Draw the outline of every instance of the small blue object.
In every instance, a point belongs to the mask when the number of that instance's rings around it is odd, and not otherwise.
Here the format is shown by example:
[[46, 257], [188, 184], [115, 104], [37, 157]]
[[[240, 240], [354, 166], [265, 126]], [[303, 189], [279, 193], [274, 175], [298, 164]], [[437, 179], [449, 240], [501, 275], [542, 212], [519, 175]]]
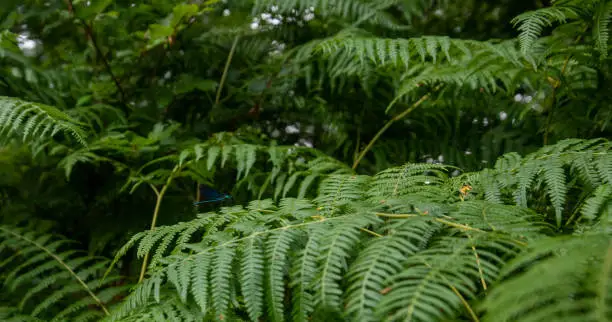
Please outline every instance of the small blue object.
[[194, 202], [194, 205], [198, 205], [206, 203], [217, 202], [219, 202], [225, 200], [231, 199], [233, 198], [229, 195], [224, 193], [221, 193], [217, 191], [206, 185], [199, 185], [200, 196], [200, 200], [196, 202]]

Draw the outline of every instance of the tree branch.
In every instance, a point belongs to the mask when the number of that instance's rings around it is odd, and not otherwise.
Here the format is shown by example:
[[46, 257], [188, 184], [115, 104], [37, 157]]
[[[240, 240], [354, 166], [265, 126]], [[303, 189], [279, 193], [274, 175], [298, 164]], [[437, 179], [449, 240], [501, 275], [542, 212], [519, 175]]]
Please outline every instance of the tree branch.
[[[97, 56], [101, 57], [107, 71], [111, 77], [116, 87], [120, 94], [122, 104], [127, 107], [125, 91], [123, 89], [118, 79], [114, 74], [110, 65], [108, 61], [102, 52], [96, 40], [93, 30], [92, 26], [82, 19], [78, 17], [78, 19], [83, 26], [85, 30], [86, 34], [88, 38], [91, 42], [95, 50], [96, 50]], [[66, 0], [69, 12], [75, 17], [75, 12], [72, 0]]]

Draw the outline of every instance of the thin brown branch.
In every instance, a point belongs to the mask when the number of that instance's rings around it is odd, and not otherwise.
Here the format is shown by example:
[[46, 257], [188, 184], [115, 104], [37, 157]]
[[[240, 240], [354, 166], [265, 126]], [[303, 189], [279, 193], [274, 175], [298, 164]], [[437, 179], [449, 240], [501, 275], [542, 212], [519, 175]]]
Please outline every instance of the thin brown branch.
[[[547, 118], [545, 130], [543, 140], [543, 145], [548, 145], [548, 139], [551, 125], [555, 108], [557, 96], [557, 91], [561, 84], [561, 79], [558, 80], [554, 80], [553, 84], [553, 88], [551, 98], [551, 102], [549, 108], [549, 113]], [[570, 58], [571, 60], [571, 55], [568, 55], [565, 60], [563, 66], [561, 70], [560, 78], [563, 78], [564, 74], [565, 74], [569, 64]], [[575, 43], [577, 44], [582, 38], [582, 34], [576, 38]], [[583, 31], [583, 34], [588, 29], [588, 25]]]
[[[107, 71], [108, 72], [121, 96], [121, 101], [123, 105], [128, 106], [126, 103], [126, 97], [125, 92], [117, 77], [114, 74], [110, 65], [108, 61], [102, 52], [96, 40], [95, 35], [93, 31], [93, 27], [81, 18], [78, 19], [83, 26], [85, 30], [87, 37], [91, 42], [93, 46], [96, 51], [97, 56], [100, 57]], [[66, 0], [69, 12], [74, 16], [76, 14], [73, 5], [72, 0]]]

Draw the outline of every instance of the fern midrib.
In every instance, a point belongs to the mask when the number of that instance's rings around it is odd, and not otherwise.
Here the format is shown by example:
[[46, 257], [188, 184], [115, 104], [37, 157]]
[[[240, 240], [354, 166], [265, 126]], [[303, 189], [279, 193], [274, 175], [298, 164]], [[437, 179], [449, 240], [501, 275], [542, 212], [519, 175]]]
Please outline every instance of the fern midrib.
[[497, 230], [493, 224], [489, 222], [486, 212], [486, 208], [484, 206], [482, 209], [481, 215], [482, 214], [483, 221], [490, 227], [492, 231], [496, 231]]
[[75, 278], [80, 285], [97, 304], [104, 312], [106, 316], [111, 316], [107, 308], [102, 302], [92, 291], [82, 279], [61, 259], [52, 252], [42, 245], [24, 236], [18, 234], [1, 226], [0, 225], [0, 230], [10, 234], [33, 245], [45, 252], [55, 260]]
[[270, 233], [281, 230], [307, 226], [315, 224], [320, 224], [325, 222], [343, 219], [347, 217], [354, 216], [354, 214], [350, 214], [346, 215], [329, 218], [323, 218], [317, 221], [307, 222], [291, 225], [281, 227], [263, 231], [254, 233], [248, 236], [232, 240], [216, 245], [208, 247], [196, 253], [190, 255], [167, 266], [170, 267], [181, 264], [187, 260], [191, 260], [194, 256], [203, 255], [215, 249], [224, 247], [229, 246], [236, 243]]
[[465, 232], [465, 233], [470, 241], [472, 251], [475, 257], [476, 262], [478, 269], [478, 271], [481, 282], [482, 287], [485, 292], [487, 291], [487, 286], [479, 255], [477, 251], [471, 235], [469, 233]]
[[[366, 282], [369, 281], [369, 278], [376, 267], [378, 260], [372, 260], [367, 270], [367, 272], [363, 277], [360, 289], [359, 298], [359, 311], [357, 316], [364, 316], [364, 309], [366, 308], [365, 301], [366, 297], [365, 295], [367, 290], [366, 287]], [[377, 255], [377, 259], [386, 255], [384, 252], [385, 248], [381, 247], [380, 246], [380, 250]], [[387, 241], [390, 242], [392, 241]]]
[[[299, 275], [300, 281], [299, 298], [304, 299], [306, 294], [308, 296], [307, 290], [306, 292], [309, 282], [305, 280], [304, 276], [306, 276], [306, 270], [307, 266], [305, 264], [307, 263], [306, 260], [300, 260], [300, 268], [299, 272], [300, 276]], [[308, 240], [305, 246], [304, 250], [303, 259], [306, 259], [309, 251], [312, 247], [312, 243], [316, 245], [316, 242], [314, 236], [311, 236]], [[303, 313], [303, 317], [307, 315], [306, 309], [301, 300], [300, 302], [299, 311]]]
[[[243, 275], [248, 278], [243, 284], [243, 290], [252, 290], [257, 288], [258, 281], [256, 278], [258, 268], [256, 264], [256, 260], [261, 260], [261, 254], [255, 255], [255, 251], [256, 247], [254, 239], [248, 240], [247, 249], [248, 255], [243, 259], [248, 264], [243, 266]], [[261, 307], [261, 302], [257, 303], [259, 295], [255, 291], [250, 294], [242, 294], [245, 298], [245, 302], [249, 302], [259, 304]], [[261, 308], [257, 307], [254, 312], [251, 305], [247, 305], [247, 312], [250, 317], [254, 318], [262, 313], [257, 311]]]
[[[444, 265], [438, 265], [434, 268], [432, 267], [423, 260], [424, 264], [430, 267], [430, 269], [426, 276], [421, 280], [417, 288], [417, 292], [411, 297], [409, 306], [407, 314], [408, 316], [407, 320], [412, 320], [416, 303], [421, 296], [423, 292], [422, 290], [426, 287], [427, 282], [432, 279], [439, 274], [441, 266], [447, 266], [450, 261], [459, 256], [464, 249], [468, 242], [466, 240], [462, 247], [456, 247], [455, 251], [450, 256], [446, 256], [446, 261], [445, 259]], [[449, 282], [449, 286], [452, 286]]]
[[[281, 308], [277, 307], [273, 292], [276, 288], [275, 287], [275, 281], [273, 277], [274, 271], [274, 264], [276, 255], [279, 247], [281, 247], [283, 234], [287, 233], [286, 229], [281, 231], [281, 232], [277, 239], [275, 240], [274, 245], [272, 252], [271, 260], [268, 273], [269, 274], [268, 279], [270, 295], [270, 300], [272, 308], [272, 312], [274, 313], [274, 318], [282, 320], [282, 316], [283, 308], [281, 302]], [[281, 316], [277, 316], [279, 312], [281, 312]]]

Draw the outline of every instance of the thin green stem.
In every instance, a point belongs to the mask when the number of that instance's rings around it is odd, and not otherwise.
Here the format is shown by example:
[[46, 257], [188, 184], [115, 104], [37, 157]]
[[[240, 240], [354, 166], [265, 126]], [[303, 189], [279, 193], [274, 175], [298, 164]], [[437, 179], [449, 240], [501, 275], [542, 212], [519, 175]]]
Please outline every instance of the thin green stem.
[[397, 218], [402, 219], [416, 217], [420, 215], [415, 214], [394, 214], [380, 213], [376, 213], [375, 215], [380, 217], [393, 218]]
[[487, 286], [479, 255], [473, 242], [473, 240], [470, 234], [466, 233], [468, 239], [472, 242], [471, 247], [472, 250], [475, 257], [477, 266], [482, 287], [485, 292], [487, 291]]
[[[173, 176], [179, 169], [177, 165], [167, 180], [166, 184], [162, 188], [160, 191], [153, 185], [150, 185], [156, 195], [156, 203], [153, 214], [150, 230], [154, 230], [156, 226], [156, 222], [158, 217], [159, 212], [161, 203], [164, 196], [173, 179]], [[139, 278], [138, 283], [142, 282], [143, 279], [146, 272], [147, 264], [148, 266], [149, 253], [147, 252], [144, 257], [141, 269]]]
[[382, 237], [384, 236], [368, 229], [364, 228], [360, 228], [360, 230], [376, 237]]
[[[374, 144], [391, 125], [395, 122], [405, 117], [418, 107], [425, 101], [430, 98], [432, 91], [423, 96], [409, 107], [401, 113], [397, 115], [387, 122], [378, 132], [374, 137], [368, 144], [360, 154], [355, 161], [352, 167], [353, 170], [355, 170], [363, 158], [369, 151], [373, 146]], [[434, 91], [438, 89], [441, 86], [438, 86]]]
[[240, 37], [241, 36], [236, 36], [233, 43], [229, 53], [220, 82], [216, 95], [215, 104], [216, 107], [219, 103], [221, 94], [227, 75], [237, 44]]

